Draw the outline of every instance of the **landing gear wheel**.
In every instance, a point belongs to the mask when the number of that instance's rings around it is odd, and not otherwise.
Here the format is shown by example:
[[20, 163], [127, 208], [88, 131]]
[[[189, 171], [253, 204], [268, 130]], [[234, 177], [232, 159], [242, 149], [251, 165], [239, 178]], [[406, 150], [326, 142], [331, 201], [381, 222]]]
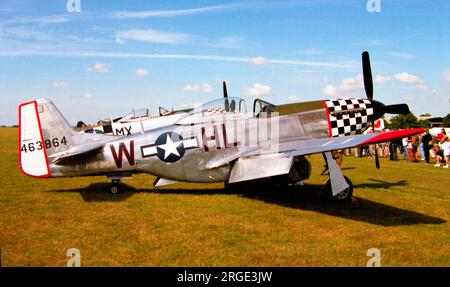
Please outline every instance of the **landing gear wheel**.
[[110, 192], [113, 194], [116, 194], [119, 190], [119, 181], [113, 181], [111, 184], [110, 188]]
[[333, 196], [331, 186], [331, 182], [332, 181], [328, 180], [325, 186], [325, 191], [328, 199], [338, 202], [350, 202], [352, 198], [353, 192], [353, 185], [349, 178], [345, 176], [344, 177], [346, 181], [349, 185], [349, 187], [340, 193], [335, 196]]

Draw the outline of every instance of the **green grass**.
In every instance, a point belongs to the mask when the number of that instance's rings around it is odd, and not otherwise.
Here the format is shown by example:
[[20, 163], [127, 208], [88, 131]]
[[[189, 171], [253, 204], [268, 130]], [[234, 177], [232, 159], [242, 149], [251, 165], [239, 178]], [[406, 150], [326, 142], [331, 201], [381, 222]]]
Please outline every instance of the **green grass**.
[[439, 169], [421, 163], [413, 164], [402, 161], [394, 162], [381, 159], [382, 170], [376, 170], [372, 159], [344, 157], [345, 173], [355, 184], [354, 195], [359, 202], [355, 205], [339, 205], [321, 202], [316, 195], [328, 178], [319, 175], [323, 166], [322, 156], [312, 156], [313, 174], [304, 191], [280, 191], [263, 188], [245, 193], [226, 194], [223, 190], [223, 184], [178, 184], [162, 189], [152, 189], [153, 176], [137, 175], [132, 180], [124, 181], [124, 191], [114, 196], [108, 192], [108, 181], [103, 177], [55, 179], [36, 179], [20, 174], [17, 157], [17, 129], [2, 128], [0, 132], [1, 168], [0, 213], [0, 241], [2, 266], [66, 266], [66, 249], [74, 247], [81, 250], [81, 266], [348, 266], [365, 266], [368, 259], [366, 252], [372, 246], [381, 250], [382, 266], [450, 266], [450, 170]]

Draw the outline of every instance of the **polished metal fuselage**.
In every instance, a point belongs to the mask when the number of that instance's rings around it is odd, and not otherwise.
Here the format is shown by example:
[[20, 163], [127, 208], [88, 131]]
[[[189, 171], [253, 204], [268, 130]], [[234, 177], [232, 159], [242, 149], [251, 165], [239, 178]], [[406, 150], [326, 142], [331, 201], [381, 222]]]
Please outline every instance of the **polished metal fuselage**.
[[[317, 139], [330, 137], [330, 130], [329, 112], [325, 106], [317, 101], [316, 108], [280, 115], [275, 112], [267, 116], [256, 117], [245, 113], [224, 113], [196, 118], [192, 122], [188, 119], [179, 123], [151, 130], [141, 134], [135, 134], [127, 137], [113, 138], [102, 147], [101, 151], [91, 153], [71, 160], [63, 164], [53, 163], [49, 157], [51, 177], [64, 177], [123, 174], [128, 173], [146, 173], [172, 180], [192, 182], [220, 182], [228, 180], [232, 166], [231, 162], [244, 152], [246, 157], [276, 154], [278, 146], [284, 142], [299, 140]], [[211, 164], [228, 158], [233, 159], [217, 167]], [[176, 143], [172, 146], [172, 153], [168, 154], [171, 141]], [[172, 135], [173, 139], [169, 141], [166, 135]]]

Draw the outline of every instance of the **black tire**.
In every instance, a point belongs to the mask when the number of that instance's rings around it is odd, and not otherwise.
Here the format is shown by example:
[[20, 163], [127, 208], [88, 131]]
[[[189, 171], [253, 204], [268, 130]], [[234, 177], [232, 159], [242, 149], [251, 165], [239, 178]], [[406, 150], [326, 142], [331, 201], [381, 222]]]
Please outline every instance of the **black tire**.
[[117, 183], [112, 183], [110, 186], [110, 192], [113, 194], [115, 194], [119, 192], [119, 184]]
[[330, 200], [332, 200], [338, 202], [347, 202], [351, 201], [353, 193], [353, 185], [351, 181], [348, 177], [344, 176], [345, 180], [349, 184], [349, 188], [340, 193], [335, 196], [333, 196], [331, 188], [331, 182], [332, 181], [328, 180], [325, 186], [325, 191], [326, 197]]

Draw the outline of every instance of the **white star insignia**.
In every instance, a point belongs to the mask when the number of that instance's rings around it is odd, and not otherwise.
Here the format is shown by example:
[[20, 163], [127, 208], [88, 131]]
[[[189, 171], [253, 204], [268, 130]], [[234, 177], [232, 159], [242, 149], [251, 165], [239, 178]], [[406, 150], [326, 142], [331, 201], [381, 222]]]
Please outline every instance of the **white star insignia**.
[[179, 157], [180, 155], [177, 149], [182, 143], [182, 141], [177, 142], [173, 142], [169, 134], [167, 134], [166, 141], [167, 142], [163, 145], [161, 145], [158, 147], [164, 150], [164, 159], [166, 159], [172, 154], [173, 154]]

